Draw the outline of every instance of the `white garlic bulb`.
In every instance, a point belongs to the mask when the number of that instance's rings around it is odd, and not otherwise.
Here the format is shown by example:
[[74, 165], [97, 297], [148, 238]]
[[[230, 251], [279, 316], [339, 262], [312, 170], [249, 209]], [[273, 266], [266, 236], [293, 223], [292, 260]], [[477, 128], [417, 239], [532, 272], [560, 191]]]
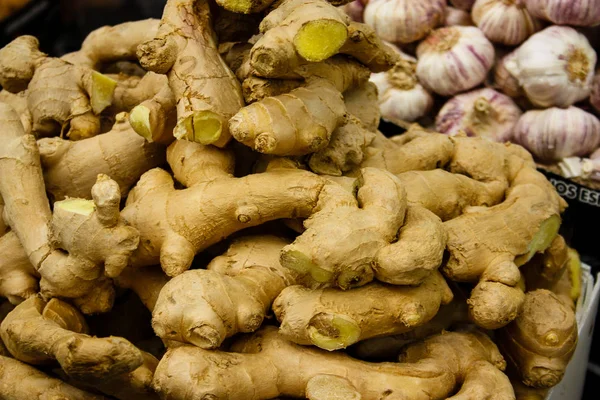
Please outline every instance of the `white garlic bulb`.
[[495, 51], [491, 43], [477, 27], [452, 26], [438, 29], [431, 33], [417, 48], [418, 63], [417, 68], [417, 75], [421, 83], [427, 88], [441, 95], [448, 96], [474, 88], [484, 81], [494, 62]]
[[508, 45], [518, 45], [534, 33], [541, 29], [540, 21], [530, 15], [525, 6], [525, 0], [476, 0], [472, 10], [472, 18], [475, 23], [492, 42]]
[[363, 23], [364, 4], [359, 0], [356, 0], [339, 7], [354, 21]]
[[372, 0], [366, 5], [363, 16], [365, 23], [371, 26], [382, 39], [394, 43], [410, 43], [421, 39], [437, 26], [441, 25], [444, 19], [446, 4], [446, 0]]
[[527, 7], [529, 11], [533, 16], [550, 21], [556, 24], [561, 25], [592, 26], [600, 24], [600, 0], [527, 0]]
[[444, 26], [473, 26], [474, 24], [472, 20], [469, 12], [453, 7], [446, 7], [445, 21]]
[[593, 152], [600, 144], [600, 121], [593, 115], [577, 107], [570, 107], [566, 109], [553, 107], [543, 110], [534, 110], [524, 113], [516, 124], [513, 133], [513, 141], [528, 149], [538, 160], [546, 162], [554, 162], [567, 157], [584, 156]]
[[473, 6], [475, 0], [450, 0], [450, 3], [455, 7], [462, 10], [469, 11], [470, 11]]
[[391, 70], [381, 73], [372, 74], [370, 80], [378, 87], [378, 100], [382, 119], [392, 122], [396, 120], [400, 120], [412, 122], [428, 113], [433, 105], [433, 97], [423, 86], [419, 84], [415, 71], [416, 67], [416, 60], [404, 56]]
[[593, 80], [591, 93], [590, 98], [590, 102], [592, 106], [596, 109], [596, 111], [600, 113], [600, 71], [598, 71]]
[[455, 96], [444, 105], [436, 117], [436, 131], [453, 136], [463, 132], [468, 136], [484, 137], [493, 141], [502, 142], [509, 141], [512, 137], [512, 132], [514, 127], [522, 114], [520, 110], [511, 98], [492, 89], [484, 88]]
[[597, 56], [585, 37], [572, 28], [563, 26], [551, 26], [533, 35], [514, 52], [514, 56], [507, 59], [504, 64], [506, 69], [518, 82], [531, 102], [540, 107], [567, 107], [590, 96], [594, 68]]
[[515, 57], [515, 53], [513, 52], [506, 55], [496, 62], [494, 73], [494, 87], [510, 97], [515, 98], [523, 96], [523, 92], [518, 81], [506, 68], [506, 63]]

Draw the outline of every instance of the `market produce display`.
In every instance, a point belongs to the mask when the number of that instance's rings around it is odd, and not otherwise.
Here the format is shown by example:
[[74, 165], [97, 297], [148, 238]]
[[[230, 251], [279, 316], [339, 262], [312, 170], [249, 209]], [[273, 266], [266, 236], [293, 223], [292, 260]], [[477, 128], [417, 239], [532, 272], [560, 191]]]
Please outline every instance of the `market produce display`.
[[[580, 260], [558, 233], [567, 204], [537, 168], [540, 162], [564, 162], [573, 156], [587, 157], [581, 169], [593, 171], [600, 154], [600, 121], [577, 105], [586, 98], [597, 104], [594, 74], [596, 55], [585, 37], [569, 26], [545, 26], [543, 18], [554, 22], [554, 2], [452, 1], [453, 9], [444, 1], [364, 0], [167, 0], [162, 19], [129, 22], [92, 31], [79, 50], [56, 59], [41, 52], [35, 37], [21, 36], [0, 50], [0, 294], [0, 398], [11, 400], [49, 399], [298, 399], [506, 400], [542, 396], [561, 381], [578, 342], [575, 311], [581, 288]], [[380, 116], [406, 131], [390, 138], [378, 130]], [[482, 88], [492, 75], [503, 84]], [[578, 25], [593, 24], [587, 13]], [[520, 46], [507, 52], [496, 44]]]

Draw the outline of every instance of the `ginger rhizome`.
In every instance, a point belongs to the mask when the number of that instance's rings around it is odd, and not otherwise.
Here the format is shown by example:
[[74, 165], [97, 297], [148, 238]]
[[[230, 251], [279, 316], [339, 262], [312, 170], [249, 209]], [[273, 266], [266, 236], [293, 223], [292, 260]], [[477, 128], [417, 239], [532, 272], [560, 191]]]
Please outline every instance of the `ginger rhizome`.
[[111, 104], [116, 82], [109, 78], [89, 68], [74, 65], [60, 59], [49, 57], [38, 49], [39, 43], [37, 39], [31, 36], [21, 36], [0, 50], [0, 84], [7, 90], [16, 93], [27, 89], [27, 104], [32, 116], [32, 132], [36, 137], [57, 135], [64, 133], [70, 138], [75, 140], [94, 136], [100, 133], [100, 123], [99, 114]]
[[498, 336], [498, 344], [507, 358], [513, 365], [524, 383], [528, 386], [539, 388], [549, 388], [559, 383], [564, 375], [566, 367], [575, 350], [578, 338], [576, 321], [574, 311], [560, 300], [554, 293], [544, 289], [539, 289], [526, 294], [522, 313], [513, 322], [497, 332]]
[[[328, 350], [334, 350], [345, 348], [358, 341], [374, 337], [398, 334], [409, 331], [426, 323], [436, 315], [441, 305], [449, 303], [454, 296], [440, 273], [436, 271], [418, 287], [396, 286], [374, 283], [352, 290], [327, 289], [313, 290], [298, 286], [286, 287], [277, 298], [273, 306], [274, 313], [281, 324], [280, 334], [292, 342], [305, 345], [313, 345]], [[389, 310], [383, 313], [372, 312], [372, 310]]]
[[407, 347], [400, 363], [384, 363], [376, 364], [355, 360], [345, 355], [296, 345], [283, 339], [274, 327], [265, 327], [250, 337], [239, 339], [232, 347], [233, 353], [210, 351], [190, 346], [185, 346], [169, 349], [157, 368], [153, 385], [163, 399], [186, 399], [205, 398], [239, 400], [256, 400], [287, 396], [302, 398], [307, 396], [313, 400], [330, 399], [342, 389], [346, 398], [373, 400], [384, 398], [395, 399], [423, 399], [425, 387], [429, 399], [456, 399], [469, 398], [469, 393], [477, 393], [479, 398], [502, 399], [514, 399], [514, 393], [509, 380], [502, 372], [505, 366], [504, 360], [491, 340], [482, 333], [448, 333], [435, 336]]
[[169, 281], [160, 292], [153, 313], [152, 325], [157, 335], [166, 340], [190, 343], [203, 348], [215, 348], [221, 345], [224, 339], [240, 332], [254, 332], [261, 326], [265, 317], [269, 312], [273, 301], [285, 287], [302, 282], [297, 275], [279, 264], [280, 251], [289, 241], [273, 236], [248, 236], [234, 241], [225, 254], [217, 257], [207, 266], [207, 270], [197, 269], [185, 272]]
[[227, 121], [244, 105], [240, 84], [218, 53], [215, 34], [212, 28], [212, 22], [208, 0], [168, 0], [156, 36], [152, 39], [140, 45], [137, 53], [141, 64], [147, 70], [168, 75], [169, 85], [177, 101], [177, 125], [174, 131], [175, 137], [224, 147], [231, 137]]
[[143, 173], [155, 167], [161, 166], [165, 161], [165, 147], [155, 143], [149, 143], [137, 134], [127, 121], [125, 115], [120, 115], [111, 131], [97, 136], [79, 141], [70, 141], [59, 138], [46, 138], [38, 140], [38, 144], [47, 192], [51, 194], [54, 200], [63, 200], [68, 197], [75, 198], [91, 198], [91, 190], [96, 181], [99, 174], [109, 175], [118, 184], [122, 196], [126, 196], [131, 188]]
[[0, 296], [6, 298], [13, 304], [17, 304], [34, 295], [38, 292], [39, 275], [30, 262], [17, 236], [14, 232], [9, 232], [0, 237], [0, 253], [2, 256], [0, 259]]
[[121, 197], [118, 184], [101, 174], [91, 192], [93, 200], [68, 199], [55, 203], [52, 214], [46, 195], [38, 149], [34, 137], [25, 133], [17, 115], [11, 107], [0, 102], [0, 120], [5, 124], [0, 137], [4, 145], [0, 150], [0, 194], [5, 204], [4, 215], [13, 232], [17, 235], [32, 265], [41, 276], [40, 289], [45, 296], [54, 297], [72, 298], [84, 313], [107, 311], [112, 305], [114, 290], [111, 283], [106, 276], [117, 276], [127, 264], [131, 253], [138, 246], [138, 232], [127, 225], [119, 216], [119, 204]]

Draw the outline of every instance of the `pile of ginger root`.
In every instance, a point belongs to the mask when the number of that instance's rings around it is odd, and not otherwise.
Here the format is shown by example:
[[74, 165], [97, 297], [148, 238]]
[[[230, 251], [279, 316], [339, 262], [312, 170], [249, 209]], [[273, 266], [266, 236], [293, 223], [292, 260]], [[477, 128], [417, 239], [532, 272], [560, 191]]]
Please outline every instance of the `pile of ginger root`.
[[399, 57], [367, 26], [350, 20], [340, 9], [345, 0], [167, 0], [162, 20], [142, 20], [96, 30], [85, 39], [80, 50], [57, 59], [41, 52], [36, 38], [22, 35], [0, 50], [0, 275], [0, 398], [10, 400], [53, 399], [207, 399], [252, 400], [297, 398], [315, 400], [354, 399], [370, 400], [509, 399], [542, 396], [561, 380], [578, 341], [575, 310], [580, 285], [580, 263], [558, 232], [566, 205], [523, 148], [464, 136], [450, 137], [415, 126], [391, 139], [378, 132], [377, 89], [368, 81], [370, 73], [389, 70]]

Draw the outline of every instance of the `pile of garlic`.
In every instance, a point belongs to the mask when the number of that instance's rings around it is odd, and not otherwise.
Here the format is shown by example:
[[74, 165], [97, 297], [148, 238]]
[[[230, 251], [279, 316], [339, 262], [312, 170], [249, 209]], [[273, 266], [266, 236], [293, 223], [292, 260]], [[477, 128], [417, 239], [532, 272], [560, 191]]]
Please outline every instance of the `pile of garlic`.
[[600, 121], [594, 113], [600, 114], [600, 70], [595, 74], [597, 54], [587, 38], [600, 35], [600, 0], [447, 0], [395, 0], [357, 0], [343, 7], [353, 18], [371, 25], [382, 38], [398, 49], [403, 59], [392, 71], [373, 75], [371, 80], [378, 86], [381, 112], [384, 120], [404, 126], [415, 121], [450, 135], [462, 133], [472, 136], [483, 136], [495, 141], [513, 141], [526, 147], [541, 164], [560, 166], [564, 176], [600, 180], [600, 151], [593, 152], [600, 147]]

